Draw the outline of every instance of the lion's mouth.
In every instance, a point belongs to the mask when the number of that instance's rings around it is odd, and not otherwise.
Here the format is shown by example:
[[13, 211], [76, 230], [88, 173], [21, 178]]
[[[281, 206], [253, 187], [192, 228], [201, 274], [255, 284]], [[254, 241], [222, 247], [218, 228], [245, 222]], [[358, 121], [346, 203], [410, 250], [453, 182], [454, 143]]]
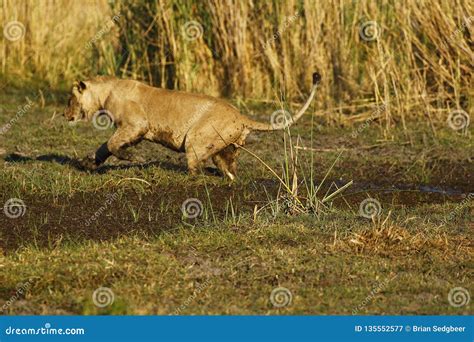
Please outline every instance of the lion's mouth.
[[86, 116], [85, 112], [83, 111], [82, 110], [79, 114], [74, 116], [66, 117], [67, 121], [71, 123], [76, 122], [82, 121], [85, 120]]

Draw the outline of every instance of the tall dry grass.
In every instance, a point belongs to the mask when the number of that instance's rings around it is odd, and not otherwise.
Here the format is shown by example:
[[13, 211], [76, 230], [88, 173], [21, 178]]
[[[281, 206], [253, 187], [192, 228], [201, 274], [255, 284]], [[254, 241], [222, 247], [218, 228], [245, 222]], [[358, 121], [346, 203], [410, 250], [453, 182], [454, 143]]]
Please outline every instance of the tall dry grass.
[[[116, 74], [120, 76], [140, 79], [155, 85], [217, 95], [272, 100], [279, 98], [294, 101], [304, 97], [310, 86], [311, 71], [319, 69], [325, 78], [317, 98], [328, 119], [350, 121], [365, 120], [373, 110], [370, 106], [384, 104], [380, 122], [388, 129], [394, 124], [406, 125], [408, 117], [431, 121], [444, 120], [452, 109], [462, 109], [472, 113], [474, 56], [473, 47], [474, 19], [474, 3], [469, 0], [384, 0], [376, 1], [314, 0], [258, 1], [254, 0], [172, 1], [168, 0], [108, 2], [104, 0], [81, 2], [61, 0], [29, 1], [3, 0], [0, 10], [0, 19], [4, 27], [11, 19], [24, 23], [27, 32], [21, 40], [12, 42], [4, 38], [0, 41], [1, 70], [5, 78], [11, 77], [44, 79], [55, 85], [98, 73]], [[369, 22], [376, 22], [361, 33], [361, 28]], [[113, 15], [120, 17], [110, 25]]]
[[[91, 71], [91, 66], [102, 62], [103, 56], [92, 57], [95, 52], [93, 48], [86, 48], [87, 42], [91, 40], [100, 28], [101, 24], [108, 15], [110, 9], [106, 1], [88, 1], [48, 0], [44, 1], [38, 0], [31, 1], [21, 0], [1, 0], [0, 5], [0, 18], [3, 34], [0, 41], [0, 65], [2, 73], [10, 78], [24, 78], [43, 79], [55, 86], [63, 80], [69, 82], [77, 76]], [[6, 26], [13, 21], [18, 21], [21, 25], [10, 27]]]

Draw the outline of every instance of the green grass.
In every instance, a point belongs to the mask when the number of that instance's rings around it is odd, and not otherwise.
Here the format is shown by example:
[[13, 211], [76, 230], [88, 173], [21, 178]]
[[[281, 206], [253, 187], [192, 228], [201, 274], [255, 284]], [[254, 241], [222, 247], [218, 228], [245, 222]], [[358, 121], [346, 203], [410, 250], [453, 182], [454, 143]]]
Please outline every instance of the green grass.
[[[467, 236], [455, 236], [460, 232], [450, 232], [447, 238], [421, 217], [425, 209], [410, 213], [418, 229], [399, 228], [391, 240], [385, 235], [378, 241], [367, 240], [364, 247], [352, 241], [358, 236], [375, 228], [361, 220], [351, 223], [351, 229], [343, 228], [355, 218], [344, 214], [332, 215], [322, 222], [305, 222], [262, 224], [193, 228], [185, 227], [151, 238], [124, 236], [111, 242], [99, 243], [94, 241], [78, 244], [64, 244], [51, 250], [27, 248], [2, 259], [2, 272], [7, 278], [2, 281], [2, 297], [6, 298], [19, 282], [33, 277], [32, 286], [22, 299], [9, 308], [9, 313], [171, 314], [191, 297], [201, 284], [208, 284], [204, 289], [181, 313], [192, 314], [351, 314], [380, 283], [392, 278], [377, 296], [357, 311], [361, 314], [460, 314], [472, 312], [467, 308], [452, 308], [447, 301], [448, 291], [454, 286], [463, 286], [472, 290]], [[273, 307], [268, 299], [272, 290], [280, 286], [288, 288], [293, 296], [292, 305], [280, 309]], [[94, 289], [105, 286], [111, 288], [116, 300], [110, 307], [99, 309], [91, 302]], [[335, 241], [333, 230], [339, 233]]]
[[[351, 137], [354, 127], [332, 127], [323, 118], [317, 117], [312, 128], [309, 114], [292, 131], [293, 142], [299, 134], [302, 146], [311, 147], [311, 129], [313, 133], [312, 147], [318, 151], [300, 150], [300, 181], [313, 170], [315, 182], [320, 182], [344, 147], [340, 158], [328, 176], [327, 186], [336, 181], [339, 187], [352, 179], [355, 183], [322, 214], [286, 215], [283, 210], [277, 213], [272, 211], [279, 189], [278, 182], [265, 167], [249, 154], [242, 152], [239, 162], [240, 176], [234, 184], [208, 173], [193, 177], [186, 174], [184, 157], [154, 144], [142, 143], [135, 151], [149, 162], [144, 166], [134, 166], [112, 159], [100, 173], [87, 174], [76, 169], [69, 161], [93, 151], [111, 135], [112, 131], [97, 131], [88, 123], [71, 127], [59, 117], [65, 97], [64, 93], [45, 93], [45, 107], [39, 103], [18, 119], [6, 133], [0, 136], [0, 204], [13, 197], [22, 199], [27, 207], [23, 217], [12, 219], [0, 214], [0, 308], [13, 298], [4, 312], [8, 314], [233, 314], [351, 314], [355, 309], [360, 314], [472, 314], [472, 306], [454, 307], [448, 303], [448, 292], [455, 287], [463, 287], [472, 293], [472, 204], [461, 195], [473, 190], [472, 138], [452, 131], [440, 122], [435, 129], [411, 122], [405, 132], [394, 127], [393, 136], [383, 137], [377, 123], [372, 123], [355, 138]], [[248, 149], [259, 156], [280, 175], [285, 161], [283, 132], [253, 135]], [[9, 89], [0, 95], [0, 126], [9, 121], [25, 102], [24, 95], [36, 93], [36, 86], [27, 90]], [[374, 222], [358, 215], [359, 203], [369, 196], [381, 201], [382, 213]], [[203, 203], [203, 215], [196, 219], [185, 219], [180, 209], [183, 201], [194, 196]], [[280, 309], [271, 304], [270, 293], [277, 287], [286, 287], [292, 294], [292, 303]], [[93, 304], [93, 291], [108, 286], [114, 294], [114, 303], [102, 309]], [[247, 104], [259, 120], [267, 120], [274, 107]], [[420, 184], [452, 190], [451, 194], [419, 192]], [[19, 284], [29, 280], [27, 290], [18, 294]], [[89, 225], [84, 224], [98, 210], [101, 214]], [[103, 209], [105, 201], [111, 194], [117, 196]], [[300, 196], [305, 196], [304, 184], [300, 184]]]

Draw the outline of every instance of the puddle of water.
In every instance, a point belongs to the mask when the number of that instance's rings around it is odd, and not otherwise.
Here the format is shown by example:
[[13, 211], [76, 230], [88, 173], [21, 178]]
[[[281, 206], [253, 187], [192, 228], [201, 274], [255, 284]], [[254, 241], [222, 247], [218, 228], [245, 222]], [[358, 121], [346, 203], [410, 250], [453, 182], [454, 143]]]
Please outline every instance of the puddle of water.
[[[417, 206], [425, 204], [440, 204], [448, 202], [459, 202], [468, 197], [469, 192], [452, 188], [427, 185], [416, 185], [400, 184], [385, 186], [376, 184], [357, 182], [344, 192], [335, 202], [337, 204], [346, 203], [344, 204], [356, 205], [365, 198], [370, 197], [376, 198], [383, 202], [393, 205], [404, 205]], [[335, 183], [337, 187], [341, 187], [346, 182], [339, 181]]]
[[[394, 205], [406, 205], [417, 206], [425, 204], [431, 204], [451, 202], [459, 202], [468, 197], [469, 193], [468, 191], [446, 187], [427, 185], [399, 184], [393, 185], [383, 185], [364, 182], [355, 182], [335, 199], [334, 203], [339, 206], [342, 204], [347, 207], [347, 204], [353, 205], [357, 205], [364, 199], [368, 197], [377, 198], [382, 201]], [[324, 184], [319, 192], [323, 196], [327, 191], [328, 194], [345, 185], [348, 181], [338, 180], [329, 180]], [[261, 182], [257, 182], [258, 186], [255, 188], [265, 188], [270, 194], [276, 194], [279, 185], [277, 181], [272, 181], [266, 180]], [[304, 192], [306, 187], [303, 185], [300, 192]]]
[[[462, 190], [446, 187], [442, 187], [427, 185], [414, 185], [398, 184], [390, 186], [385, 186], [373, 184], [365, 183], [355, 183], [351, 186], [352, 192], [350, 189], [346, 194], [354, 193], [363, 191], [380, 192], [418, 192], [426, 194], [439, 194], [447, 196], [467, 196], [469, 192]], [[339, 184], [343, 185], [344, 181]]]

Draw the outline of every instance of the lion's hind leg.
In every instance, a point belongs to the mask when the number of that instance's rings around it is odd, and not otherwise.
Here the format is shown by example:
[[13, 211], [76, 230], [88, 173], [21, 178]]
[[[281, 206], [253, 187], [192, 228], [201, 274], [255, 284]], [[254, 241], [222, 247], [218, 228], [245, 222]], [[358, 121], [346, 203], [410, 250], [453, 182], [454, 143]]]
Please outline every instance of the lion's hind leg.
[[213, 157], [213, 161], [220, 171], [226, 176], [232, 180], [234, 180], [236, 176], [237, 167], [236, 158], [239, 152], [238, 148], [233, 145], [230, 145], [225, 148], [217, 153]]
[[211, 144], [205, 145], [194, 143], [193, 138], [188, 136], [186, 140], [185, 146], [186, 156], [188, 167], [189, 172], [194, 175], [197, 174], [200, 169], [203, 165], [211, 156], [217, 152], [215, 144]]
[[238, 149], [234, 144], [242, 146], [249, 131], [245, 127], [240, 125], [230, 124], [226, 121], [218, 121], [211, 123], [204, 121], [198, 123], [190, 129], [186, 137], [185, 147], [188, 166], [190, 173], [195, 174], [207, 159], [212, 158], [216, 165], [223, 174], [233, 180], [236, 175], [236, 164], [235, 159], [238, 153]]

